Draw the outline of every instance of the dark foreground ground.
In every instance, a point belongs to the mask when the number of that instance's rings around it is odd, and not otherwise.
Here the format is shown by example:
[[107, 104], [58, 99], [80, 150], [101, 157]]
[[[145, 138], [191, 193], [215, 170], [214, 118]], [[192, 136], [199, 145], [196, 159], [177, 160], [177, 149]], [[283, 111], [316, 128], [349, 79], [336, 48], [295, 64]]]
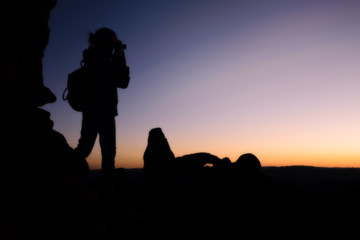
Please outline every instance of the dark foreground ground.
[[[359, 208], [360, 198], [360, 169], [352, 168], [322, 168], [296, 166], [292, 167], [262, 167], [262, 173], [272, 179], [272, 188], [260, 191], [242, 190], [239, 186], [233, 185], [226, 186], [203, 182], [199, 184], [170, 185], [158, 187], [147, 187], [142, 184], [142, 169], [129, 169], [123, 170], [122, 186], [118, 185], [116, 193], [112, 197], [113, 203], [107, 206], [112, 206], [109, 212], [112, 217], [113, 230], [126, 233], [130, 238], [145, 239], [152, 236], [163, 239], [183, 238], [204, 239], [250, 239], [262, 237], [274, 237], [286, 239], [300, 238], [321, 239], [328, 237], [338, 237], [342, 239], [350, 239], [358, 234], [360, 212]], [[96, 178], [96, 171], [92, 171], [92, 179]]]
[[57, 185], [53, 182], [49, 185], [32, 181], [20, 181], [11, 185], [11, 189], [3, 189], [2, 202], [0, 209], [0, 239], [99, 239], [103, 240], [114, 239], [254, 239], [266, 238], [287, 239], [327, 239], [352, 239], [359, 235], [360, 201], [360, 169], [351, 168], [345, 169], [304, 167], [264, 167], [261, 172], [272, 180], [272, 187], [264, 189], [246, 189], [236, 184], [215, 184], [211, 182], [167, 184], [160, 186], [148, 186], [143, 183], [143, 169], [118, 169], [116, 190], [110, 194], [103, 191], [99, 171], [91, 171], [82, 181], [69, 180], [69, 184], [62, 182]]

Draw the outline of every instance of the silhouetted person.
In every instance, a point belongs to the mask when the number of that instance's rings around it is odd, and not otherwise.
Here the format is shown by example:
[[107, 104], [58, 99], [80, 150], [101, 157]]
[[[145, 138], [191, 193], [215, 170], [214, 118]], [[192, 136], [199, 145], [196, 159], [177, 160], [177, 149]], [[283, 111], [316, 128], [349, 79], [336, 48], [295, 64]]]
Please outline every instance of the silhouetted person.
[[232, 181], [240, 187], [240, 189], [246, 192], [259, 193], [263, 193], [263, 191], [268, 189], [271, 185], [271, 179], [261, 173], [261, 163], [255, 155], [251, 153], [248, 153], [241, 155], [233, 165], [233, 172]]
[[148, 138], [148, 144], [144, 153], [143, 160], [144, 158], [144, 168], [145, 182], [152, 185], [155, 184], [166, 184], [169, 180], [169, 176], [173, 168], [174, 161], [175, 157], [163, 132], [161, 128], [154, 128], [150, 130]]
[[129, 73], [129, 68], [127, 67], [124, 52], [125, 46], [118, 40], [115, 32], [107, 28], [102, 28], [93, 33], [89, 33], [89, 48], [83, 51], [83, 61], [84, 66], [88, 72], [88, 85], [83, 88], [87, 89], [85, 105], [82, 114], [82, 125], [81, 134], [76, 151], [81, 156], [86, 158], [91, 152], [98, 134], [102, 157], [102, 171], [105, 183], [112, 185], [113, 181], [115, 167], [116, 141], [115, 118], [118, 114], [117, 110], [118, 98], [117, 88], [127, 88], [130, 80]]
[[260, 171], [261, 167], [261, 164], [257, 157], [253, 154], [251, 153], [247, 153], [242, 155], [241, 155], [234, 164], [235, 167], [239, 169], [241, 173], [248, 175], [252, 175], [256, 174]]
[[196, 183], [197, 184], [202, 184], [203, 182], [207, 182], [212, 178], [214, 174], [212, 174], [214, 169], [222, 160], [216, 156], [209, 153], [203, 152], [196, 153], [184, 155], [175, 159], [177, 173], [182, 180], [180, 180], [184, 183], [192, 185]]

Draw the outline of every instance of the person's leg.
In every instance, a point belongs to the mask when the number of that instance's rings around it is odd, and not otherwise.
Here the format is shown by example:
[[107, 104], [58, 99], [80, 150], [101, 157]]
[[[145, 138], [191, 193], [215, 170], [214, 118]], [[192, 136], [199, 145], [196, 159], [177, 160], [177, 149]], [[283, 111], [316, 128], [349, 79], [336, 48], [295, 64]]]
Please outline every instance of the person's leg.
[[114, 117], [110, 115], [111, 116], [102, 116], [101, 118], [99, 130], [99, 141], [101, 149], [102, 159], [102, 173], [105, 181], [112, 186], [113, 184], [115, 168], [116, 143], [116, 134], [115, 121]]
[[92, 150], [95, 143], [98, 132], [99, 127], [98, 126], [98, 118], [96, 115], [87, 113], [83, 113], [82, 124], [81, 135], [79, 140], [78, 145], [75, 149], [75, 152], [80, 156], [84, 158], [88, 157], [90, 154]]

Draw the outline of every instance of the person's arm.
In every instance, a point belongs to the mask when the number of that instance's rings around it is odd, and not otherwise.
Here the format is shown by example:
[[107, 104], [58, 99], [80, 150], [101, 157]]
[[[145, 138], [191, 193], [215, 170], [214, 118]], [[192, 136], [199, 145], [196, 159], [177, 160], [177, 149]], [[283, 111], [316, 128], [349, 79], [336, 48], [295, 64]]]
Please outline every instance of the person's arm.
[[126, 60], [124, 51], [125, 47], [125, 45], [124, 45], [119, 41], [117, 47], [116, 45], [115, 50], [112, 59], [112, 74], [116, 87], [125, 89], [126, 87], [127, 89], [130, 79], [130, 72], [129, 68], [126, 64]]

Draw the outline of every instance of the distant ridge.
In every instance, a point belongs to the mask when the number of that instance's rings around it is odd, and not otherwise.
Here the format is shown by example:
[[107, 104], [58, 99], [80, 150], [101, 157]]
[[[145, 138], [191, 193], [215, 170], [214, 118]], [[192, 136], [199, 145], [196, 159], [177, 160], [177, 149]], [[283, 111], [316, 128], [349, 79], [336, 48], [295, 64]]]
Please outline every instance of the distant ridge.
[[[353, 181], [352, 184], [359, 183], [360, 186], [360, 168], [348, 167], [345, 168], [341, 167], [320, 167], [301, 165], [293, 165], [291, 166], [270, 166], [262, 167], [261, 171], [266, 175], [274, 179], [275, 183], [281, 184], [292, 185], [290, 184], [298, 185], [299, 183], [310, 182], [316, 183], [317, 182], [326, 182], [330, 185], [336, 182], [348, 182]], [[140, 181], [142, 177], [143, 173], [143, 168], [130, 168], [124, 169], [130, 181]], [[100, 173], [100, 170], [94, 169], [89, 172], [89, 176], [93, 178]]]
[[[272, 178], [277, 189], [284, 192], [291, 191], [296, 191], [300, 193], [309, 192], [325, 192], [352, 191], [360, 191], [360, 168], [322, 167], [309, 166], [301, 165], [295, 165], [291, 166], [268, 166], [261, 169], [262, 173]], [[143, 175], [143, 168], [131, 168], [129, 169], [125, 169], [129, 183], [136, 184], [141, 183]], [[91, 170], [96, 172], [98, 170]]]

